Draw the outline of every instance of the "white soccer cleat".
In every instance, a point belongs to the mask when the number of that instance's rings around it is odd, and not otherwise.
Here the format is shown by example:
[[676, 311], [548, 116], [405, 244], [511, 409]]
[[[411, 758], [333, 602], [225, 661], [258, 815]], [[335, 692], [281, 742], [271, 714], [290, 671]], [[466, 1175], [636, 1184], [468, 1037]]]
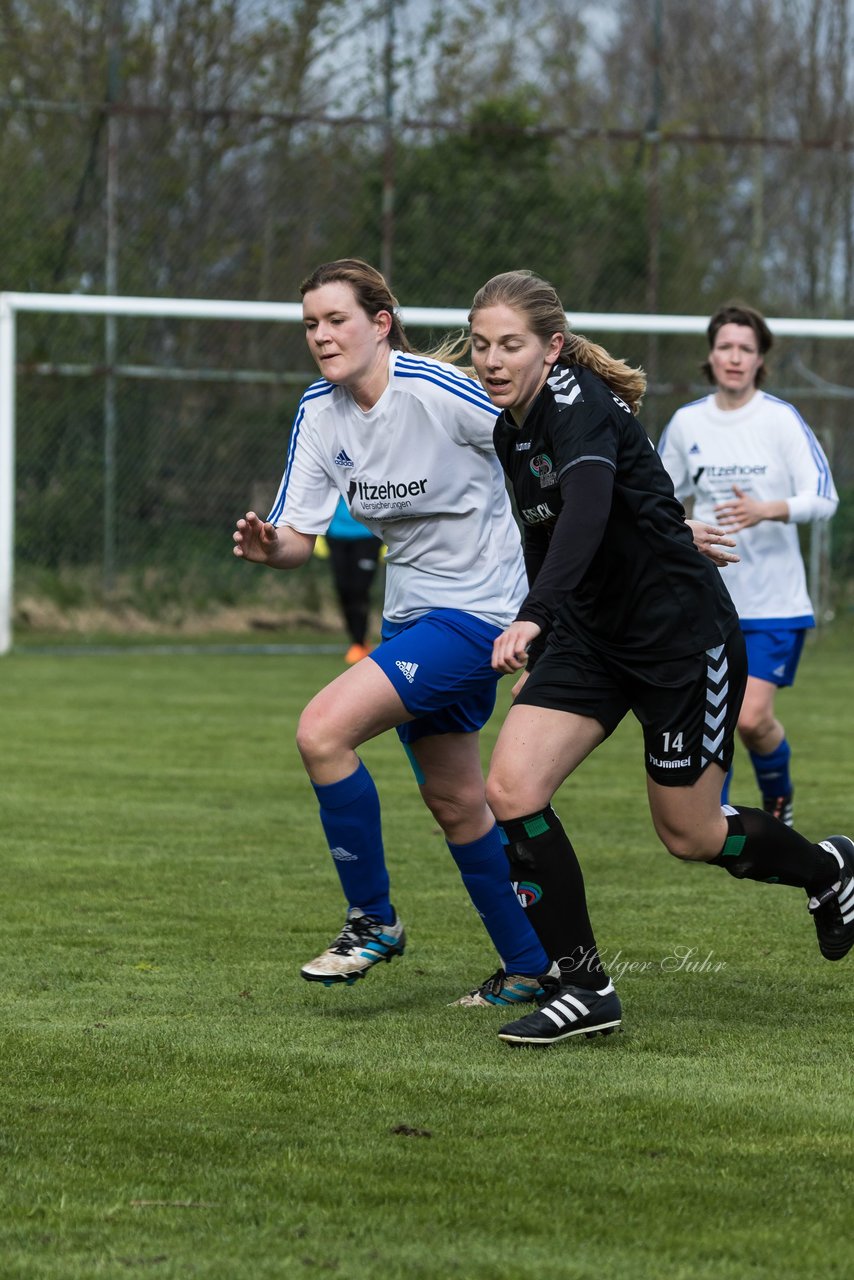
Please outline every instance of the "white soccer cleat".
[[378, 917], [366, 914], [359, 907], [351, 907], [348, 912], [346, 923], [341, 932], [325, 951], [301, 968], [301, 976], [309, 981], [320, 982], [328, 986], [342, 982], [351, 985], [381, 961], [390, 962], [393, 957], [404, 954], [406, 939], [403, 925], [396, 915], [393, 924], [384, 924]]

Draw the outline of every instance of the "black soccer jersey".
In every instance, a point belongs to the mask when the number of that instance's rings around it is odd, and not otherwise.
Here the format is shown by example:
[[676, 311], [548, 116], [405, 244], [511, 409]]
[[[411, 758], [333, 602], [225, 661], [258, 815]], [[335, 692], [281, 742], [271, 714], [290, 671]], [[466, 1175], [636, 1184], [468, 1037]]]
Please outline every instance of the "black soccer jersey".
[[669, 659], [717, 646], [738, 622], [718, 569], [696, 549], [668, 474], [639, 420], [602, 379], [583, 366], [556, 364], [520, 429], [506, 411], [497, 420], [494, 435], [496, 451], [509, 478], [524, 531], [524, 546], [530, 589], [517, 617], [536, 622], [544, 631], [570, 629], [604, 652], [623, 657], [642, 650]]

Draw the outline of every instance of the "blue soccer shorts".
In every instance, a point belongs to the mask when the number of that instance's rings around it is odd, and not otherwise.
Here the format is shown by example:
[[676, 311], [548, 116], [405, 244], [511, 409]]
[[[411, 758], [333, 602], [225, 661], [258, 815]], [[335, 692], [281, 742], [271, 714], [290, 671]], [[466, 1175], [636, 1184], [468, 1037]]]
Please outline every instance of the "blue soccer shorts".
[[397, 733], [404, 745], [426, 737], [440, 734], [477, 732], [487, 722], [494, 708], [499, 674], [491, 668], [493, 642], [503, 629], [458, 609], [432, 610], [409, 623], [397, 624], [383, 620], [382, 642], [370, 655], [391, 682], [413, 719], [397, 727]]
[[805, 640], [806, 628], [775, 630], [745, 630], [744, 634], [747, 649], [748, 665], [748, 675], [772, 683], [779, 687], [790, 687], [793, 683]]

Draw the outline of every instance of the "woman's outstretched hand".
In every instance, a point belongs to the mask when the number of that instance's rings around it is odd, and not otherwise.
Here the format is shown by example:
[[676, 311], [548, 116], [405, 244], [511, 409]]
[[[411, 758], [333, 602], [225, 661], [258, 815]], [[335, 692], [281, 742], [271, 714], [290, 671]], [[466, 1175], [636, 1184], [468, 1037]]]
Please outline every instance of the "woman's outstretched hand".
[[233, 539], [234, 545], [233, 549], [234, 555], [254, 562], [268, 563], [275, 558], [275, 554], [279, 547], [279, 539], [276, 527], [270, 523], [263, 521], [254, 511], [248, 511], [245, 516], [237, 521]]

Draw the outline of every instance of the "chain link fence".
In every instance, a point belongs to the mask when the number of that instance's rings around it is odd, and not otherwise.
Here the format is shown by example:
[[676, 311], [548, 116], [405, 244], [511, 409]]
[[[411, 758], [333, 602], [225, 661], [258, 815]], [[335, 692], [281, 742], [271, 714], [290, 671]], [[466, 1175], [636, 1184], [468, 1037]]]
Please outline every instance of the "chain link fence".
[[[263, 574], [230, 555], [234, 520], [247, 509], [269, 511], [282, 470], [292, 421], [301, 392], [314, 377], [299, 325], [242, 321], [117, 319], [116, 364], [108, 369], [97, 359], [104, 342], [104, 318], [21, 314], [18, 319], [16, 561], [15, 630], [74, 629], [88, 632], [207, 628], [263, 630], [335, 617], [323, 565], [297, 575]], [[822, 540], [810, 551], [816, 607], [824, 618], [851, 606], [854, 575], [854, 526], [849, 495], [854, 493], [854, 437], [850, 425], [854, 356], [849, 342], [789, 337], [776, 339], [767, 389], [797, 404], [823, 444], [844, 500], [833, 523], [812, 532]], [[698, 370], [707, 348], [703, 337], [662, 334], [590, 334], [633, 363], [657, 366], [641, 416], [655, 439], [677, 406], [709, 390]], [[438, 336], [410, 329], [419, 346]]]
[[[112, 25], [85, 27], [80, 8], [55, 0], [32, 0], [32, 38], [0, 13], [9, 96], [0, 99], [0, 166], [5, 192], [0, 235], [0, 288], [6, 290], [294, 301], [300, 280], [320, 261], [357, 254], [385, 269], [403, 306], [466, 307], [477, 287], [494, 272], [526, 265], [553, 281], [570, 311], [708, 314], [727, 298], [740, 297], [773, 316], [842, 317], [854, 315], [854, 156], [850, 0], [717, 0], [673, 6], [658, 0], [614, 0], [603, 6], [568, 0], [433, 5], [426, 0], [290, 0], [105, 6]], [[324, 607], [322, 566], [296, 576], [253, 573], [229, 556], [232, 522], [248, 506], [267, 508], [278, 480], [298, 395], [314, 375], [298, 325], [32, 315], [19, 316], [17, 357], [16, 604], [18, 631], [53, 625], [178, 625], [194, 617], [247, 610], [259, 625], [289, 609], [305, 617]], [[853, 354], [850, 342], [786, 337], [774, 346], [768, 389], [798, 405], [830, 457], [842, 501], [822, 551], [822, 610], [849, 608], [854, 594]], [[651, 384], [641, 417], [655, 439], [678, 405], [704, 392], [702, 337], [606, 334], [609, 350], [646, 368]], [[419, 346], [429, 347], [440, 335], [415, 331]]]

